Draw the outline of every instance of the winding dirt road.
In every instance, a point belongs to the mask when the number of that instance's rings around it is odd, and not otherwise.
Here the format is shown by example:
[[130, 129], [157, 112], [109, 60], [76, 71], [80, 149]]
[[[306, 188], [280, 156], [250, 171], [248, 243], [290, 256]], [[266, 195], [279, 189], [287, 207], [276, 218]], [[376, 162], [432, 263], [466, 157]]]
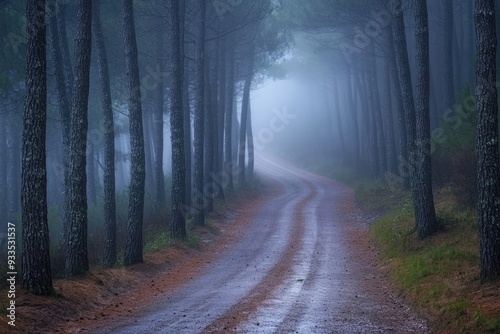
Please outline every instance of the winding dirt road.
[[261, 159], [256, 162], [259, 174], [276, 182], [283, 190], [259, 208], [251, 219], [244, 235], [236, 242], [231, 244], [208, 266], [195, 277], [164, 295], [139, 313], [135, 313], [126, 320], [95, 329], [95, 333], [328, 333], [428, 333], [427, 325], [387, 289], [387, 282], [376, 266], [374, 250], [367, 241], [367, 225], [353, 204], [352, 192], [349, 188], [328, 179], [267, 159]]

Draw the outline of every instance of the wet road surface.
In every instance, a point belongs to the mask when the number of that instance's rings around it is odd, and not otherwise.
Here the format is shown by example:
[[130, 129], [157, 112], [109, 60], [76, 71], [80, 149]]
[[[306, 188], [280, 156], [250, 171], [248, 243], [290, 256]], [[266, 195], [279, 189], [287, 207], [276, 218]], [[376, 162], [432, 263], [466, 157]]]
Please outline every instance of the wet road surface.
[[387, 287], [387, 281], [375, 266], [373, 249], [367, 242], [367, 225], [352, 203], [352, 191], [346, 187], [328, 179], [267, 159], [259, 159], [257, 163], [257, 173], [273, 180], [282, 188], [281, 192], [261, 206], [250, 222], [244, 236], [237, 242], [231, 245], [214, 261], [198, 275], [180, 287], [166, 293], [142, 311], [119, 323], [112, 323], [91, 331], [95, 333], [324, 333], [428, 333], [426, 323], [392, 294]]

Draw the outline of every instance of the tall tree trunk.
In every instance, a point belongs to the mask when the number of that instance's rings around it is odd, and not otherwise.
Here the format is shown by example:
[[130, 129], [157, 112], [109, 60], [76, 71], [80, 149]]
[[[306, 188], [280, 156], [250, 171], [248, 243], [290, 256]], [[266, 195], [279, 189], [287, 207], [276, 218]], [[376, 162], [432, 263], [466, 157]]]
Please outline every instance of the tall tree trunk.
[[[210, 61], [208, 55], [206, 59], [205, 72], [205, 128], [204, 135], [205, 133], [204, 148], [204, 185], [203, 189], [204, 207], [205, 214], [213, 211], [213, 203], [215, 190], [212, 178], [213, 172], [213, 164], [214, 142], [213, 125], [214, 121], [213, 119], [216, 108], [216, 102], [213, 98], [213, 93], [215, 83], [211, 83], [210, 66]], [[217, 58], [213, 58], [215, 62]]]
[[171, 75], [172, 79], [170, 113], [172, 157], [172, 175], [171, 198], [171, 236], [175, 238], [186, 238], [186, 224], [185, 220], [186, 208], [186, 184], [185, 161], [184, 127], [183, 122], [184, 118], [183, 99], [183, 60], [181, 57], [181, 40], [180, 27], [181, 25], [179, 13], [179, 0], [169, 0], [167, 4], [169, 16], [169, 30], [171, 37]]
[[195, 70], [195, 95], [196, 93], [195, 104], [194, 133], [193, 177], [193, 186], [194, 196], [193, 200], [194, 216], [194, 224], [199, 225], [204, 225], [204, 211], [205, 207], [203, 190], [204, 184], [204, 133], [205, 111], [205, 27], [206, 5], [205, 0], [198, 0], [198, 7], [199, 17], [197, 22], [196, 43]]
[[496, 65], [497, 45], [495, 0], [476, 0], [475, 7], [476, 42], [477, 56], [476, 85], [477, 113], [477, 141], [476, 145], [477, 157], [477, 176], [479, 193], [477, 206], [480, 246], [481, 269], [480, 274], [481, 282], [496, 280], [500, 277], [500, 183], [499, 167], [500, 163], [498, 148], [498, 118], [497, 89], [495, 84], [497, 69]]
[[71, 122], [70, 155], [70, 176], [69, 226], [68, 245], [65, 272], [67, 278], [86, 272], [89, 268], [87, 246], [87, 203], [86, 184], [87, 180], [86, 173], [86, 148], [88, 124], [88, 112], [89, 80], [91, 49], [91, 21], [92, 13], [90, 0], [79, 0], [77, 16], [77, 35], [75, 41], [75, 74]]
[[145, 185], [145, 153], [141, 99], [140, 82], [137, 45], [136, 41], [133, 4], [133, 0], [123, 0], [124, 15], [123, 20], [126, 70], [128, 81], [128, 101], [130, 132], [131, 162], [131, 178], [129, 190], [129, 198], [126, 242], [124, 258], [124, 265], [127, 266], [143, 262], [143, 239], [142, 235]]
[[374, 43], [371, 43], [372, 47], [370, 59], [370, 71], [371, 73], [370, 78], [371, 80], [370, 85], [373, 90], [374, 112], [376, 130], [377, 136], [376, 134], [377, 147], [379, 166], [379, 174], [384, 173], [387, 169], [386, 141], [385, 132], [383, 125], [383, 119], [381, 107], [379, 85], [377, 69], [377, 65], [376, 61], [377, 55]]
[[371, 176], [377, 176], [381, 174], [379, 157], [380, 157], [378, 144], [377, 123], [376, 109], [374, 97], [374, 91], [372, 86], [371, 73], [367, 72], [365, 76], [365, 86], [364, 90], [368, 95], [368, 102], [366, 111], [367, 113], [367, 118], [369, 126], [368, 130], [369, 134], [369, 142], [368, 147], [369, 151], [370, 169]]
[[[408, 161], [401, 162], [408, 170], [410, 175], [410, 180], [414, 204], [414, 210], [416, 215], [419, 210], [417, 199], [419, 195], [417, 187], [415, 167], [416, 149], [415, 141], [416, 137], [415, 109], [411, 78], [406, 39], [403, 12], [399, 11], [395, 16], [393, 23], [395, 47], [401, 90], [403, 98], [403, 105], [405, 113], [405, 120], [407, 135]], [[401, 0], [395, 0], [394, 5], [401, 9]]]
[[[164, 86], [163, 77], [162, 75], [157, 83], [154, 119], [154, 134], [155, 138], [154, 145], [154, 184], [155, 202], [157, 207], [160, 208], [164, 207], [165, 203], [165, 188], [163, 168], [163, 156], [164, 140], [163, 135], [164, 127], [164, 123], [163, 119], [164, 115]], [[158, 60], [158, 67], [161, 73], [164, 71], [165, 64], [162, 58], [164, 53], [163, 33], [161, 29], [159, 29], [156, 36], [156, 56]]]
[[249, 75], [245, 79], [244, 89], [242, 102], [241, 121], [241, 126], [239, 136], [239, 176], [238, 181], [240, 188], [246, 180], [245, 170], [246, 168], [245, 164], [246, 148], [247, 130], [248, 110], [249, 106], [251, 85], [252, 83], [253, 59], [250, 68]]
[[453, 0], [443, 0], [444, 12], [443, 41], [442, 47], [443, 55], [443, 78], [442, 76], [444, 108], [443, 111], [447, 110], [453, 107], [455, 100], [454, 71], [453, 61], [454, 57], [453, 52], [453, 14]]
[[[218, 112], [217, 116], [218, 128], [218, 160], [219, 168], [216, 172], [220, 174], [219, 177], [225, 176], [224, 151], [224, 135], [225, 131], [224, 126], [226, 102], [226, 70], [227, 66], [226, 61], [226, 40], [223, 36], [220, 41], [219, 58], [218, 88], [219, 90], [218, 94], [219, 96]], [[217, 182], [218, 188], [219, 199], [224, 199], [224, 191], [225, 185], [221, 182]]]
[[95, 159], [95, 150], [94, 145], [91, 140], [88, 142], [87, 157], [87, 172], [88, 178], [87, 182], [88, 194], [88, 203], [95, 205], [97, 202], [96, 180], [95, 165], [96, 164]]
[[61, 53], [62, 59], [62, 66], [64, 71], [67, 94], [69, 100], [72, 101], [73, 90], [74, 84], [74, 76], [73, 69], [71, 61], [66, 27], [66, 3], [61, 1], [55, 1], [56, 5], [57, 16], [57, 28], [59, 35], [59, 45]]
[[113, 267], [117, 261], [116, 246], [116, 211], [115, 188], [115, 141], [114, 120], [111, 95], [109, 72], [107, 54], [102, 29], [100, 17], [100, 4], [96, 3], [93, 7], [93, 36], [95, 45], [101, 93], [103, 115], [104, 135], [104, 169], [103, 173], [104, 193], [104, 221], [105, 229], [103, 259], [103, 265], [106, 267]]
[[232, 153], [232, 141], [233, 113], [233, 104], [235, 85], [234, 79], [235, 65], [234, 56], [235, 54], [234, 45], [231, 44], [227, 50], [226, 62], [227, 67], [226, 78], [225, 118], [224, 131], [224, 170], [227, 174], [228, 177], [227, 188], [231, 193], [233, 190], [233, 171], [234, 165]]
[[416, 226], [419, 238], [423, 239], [434, 233], [438, 229], [433, 198], [431, 172], [430, 141], [429, 86], [430, 77], [429, 72], [429, 42], [428, 23], [427, 0], [416, 0], [416, 7], [416, 59], [417, 70], [416, 101], [416, 180], [418, 192], [417, 197], [413, 199], [417, 204], [418, 209], [415, 213]]
[[337, 132], [339, 137], [339, 141], [341, 150], [341, 156], [344, 160], [345, 159], [347, 158], [346, 153], [346, 147], [344, 138], [342, 122], [341, 115], [340, 99], [338, 90], [338, 86], [336, 80], [334, 80], [334, 84], [333, 91], [335, 103], [335, 112], [337, 128]]
[[402, 91], [400, 81], [396, 56], [396, 51], [394, 41], [394, 31], [392, 26], [389, 26], [389, 52], [391, 55], [390, 59], [391, 65], [391, 77], [393, 92], [398, 119], [399, 135], [399, 146], [398, 167], [398, 171], [402, 179], [402, 183], [403, 189], [408, 190], [411, 188], [410, 181], [411, 171], [407, 168], [408, 156], [408, 137], [406, 125], [405, 108], [404, 108]]
[[142, 113], [143, 124], [144, 142], [145, 166], [145, 194], [147, 194], [148, 198], [152, 198], [154, 201], [155, 179], [155, 167], [154, 146], [154, 142], [153, 138], [155, 133], [153, 117], [155, 112], [147, 111]]
[[248, 161], [247, 180], [252, 180], [254, 172], [255, 157], [254, 148], [253, 131], [252, 127], [251, 106], [251, 102], [249, 98], [248, 104], [247, 125], [246, 127], [247, 129], [248, 156]]
[[239, 142], [240, 126], [237, 115], [237, 94], [235, 94], [233, 98], [233, 112], [232, 123], [231, 148], [232, 152], [231, 155], [233, 160], [231, 165], [237, 170], [233, 170], [234, 175], [233, 176], [233, 181], [235, 174], [236, 176], [239, 172], [238, 162]]
[[183, 117], [184, 139], [185, 163], [185, 203], [186, 207], [191, 207], [192, 197], [192, 149], [191, 126], [191, 114], [189, 88], [189, 60], [186, 56], [185, 30], [186, 22], [186, 0], [180, 0], [180, 10], [179, 14], [180, 26], [180, 55], [183, 66], [181, 66], [181, 70], [183, 78]]
[[[69, 166], [70, 156], [70, 121], [71, 109], [67, 83], [68, 80], [73, 80], [73, 77], [69, 78], [64, 72], [63, 49], [59, 32], [58, 23], [60, 12], [56, 13], [55, 7], [63, 5], [54, 0], [50, 0], [49, 5], [48, 27], [49, 37], [49, 48], [52, 62], [55, 73], [56, 89], [57, 99], [59, 107], [59, 113], [61, 120], [63, 155], [63, 192], [64, 196], [63, 203], [63, 212], [62, 233], [60, 243], [60, 249], [63, 254], [66, 252], [69, 227], [69, 210], [70, 190], [69, 186], [70, 182]], [[67, 50], [67, 41], [63, 47]]]
[[[39, 295], [50, 295], [53, 291], [51, 272], [48, 223], [47, 218], [47, 180], [46, 157], [46, 123], [47, 111], [46, 98], [47, 94], [46, 79], [46, 27], [44, 23], [45, 19], [45, 0], [29, 0], [27, 4], [26, 17], [28, 23], [27, 30], [26, 77], [26, 96], [23, 121], [22, 168], [22, 233], [22, 287], [32, 293]], [[8, 226], [8, 232], [15, 231], [15, 227]], [[15, 267], [8, 270], [15, 271]]]
[[[394, 129], [394, 122], [392, 102], [392, 92], [391, 77], [390, 66], [391, 68], [390, 59], [391, 55], [387, 55], [386, 59], [384, 61], [385, 82], [384, 95], [384, 104], [386, 123], [386, 142], [387, 164], [387, 171], [394, 174], [397, 173], [397, 158], [395, 138]], [[392, 39], [392, 35], [388, 35], [388, 39]]]
[[360, 163], [360, 155], [359, 132], [359, 127], [357, 114], [357, 110], [355, 98], [353, 92], [353, 84], [351, 72], [352, 71], [348, 70], [347, 77], [347, 94], [349, 109], [349, 113], [351, 116], [352, 127], [353, 132], [352, 135], [354, 152], [354, 156], [353, 158], [356, 169], [356, 171], [359, 171]]

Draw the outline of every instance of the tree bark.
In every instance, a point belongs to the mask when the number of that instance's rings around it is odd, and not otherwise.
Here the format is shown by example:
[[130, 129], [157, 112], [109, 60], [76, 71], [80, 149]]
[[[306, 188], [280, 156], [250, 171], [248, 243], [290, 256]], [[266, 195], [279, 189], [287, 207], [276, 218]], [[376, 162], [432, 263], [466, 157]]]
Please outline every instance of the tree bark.
[[95, 151], [94, 145], [91, 140], [88, 142], [87, 157], [87, 172], [88, 178], [87, 182], [88, 194], [88, 203], [95, 205], [97, 202], [97, 195], [96, 184]]
[[[156, 92], [156, 96], [154, 118], [154, 175], [154, 189], [156, 206], [161, 209], [165, 204], [165, 186], [163, 168], [163, 158], [164, 140], [163, 136], [164, 126], [164, 76], [161, 75], [157, 83]], [[158, 29], [156, 36], [156, 55], [160, 72], [164, 72], [165, 63], [162, 58], [164, 55], [164, 46], [162, 30]]]
[[250, 98], [250, 93], [253, 75], [251, 74], [253, 70], [253, 59], [250, 68], [249, 75], [245, 79], [243, 96], [242, 103], [241, 121], [240, 125], [241, 125], [239, 136], [239, 176], [238, 181], [240, 187], [246, 181], [246, 177], [245, 170], [246, 169], [245, 162], [246, 150], [247, 128], [248, 113]]
[[[225, 115], [226, 101], [226, 70], [227, 66], [226, 61], [226, 40], [223, 36], [220, 41], [219, 58], [218, 89], [219, 100], [218, 109], [217, 119], [218, 125], [218, 161], [219, 169], [215, 172], [220, 173], [219, 177], [225, 175], [224, 150], [224, 135], [225, 131], [224, 126]], [[219, 199], [224, 199], [224, 184], [218, 182], [218, 191]]]
[[180, 0], [180, 10], [179, 14], [180, 26], [180, 48], [181, 60], [184, 66], [181, 66], [181, 70], [183, 78], [183, 116], [184, 138], [185, 164], [185, 206], [190, 208], [192, 199], [192, 149], [191, 126], [191, 114], [189, 88], [189, 60], [187, 56], [185, 39], [186, 21], [185, 15], [186, 9], [186, 0]]
[[[205, 119], [204, 162], [204, 185], [203, 189], [204, 207], [205, 215], [213, 211], [213, 203], [215, 196], [215, 189], [212, 176], [214, 171], [214, 135], [213, 131], [214, 125], [214, 115], [217, 107], [216, 98], [214, 96], [215, 84], [212, 80], [211, 72], [215, 72], [211, 68], [209, 57], [207, 56], [206, 60], [205, 71]], [[214, 62], [218, 60], [213, 56]]]
[[429, 68], [429, 40], [428, 23], [427, 0], [416, 0], [416, 15], [415, 19], [416, 25], [416, 65], [417, 71], [416, 84], [416, 162], [415, 166], [416, 172], [416, 187], [418, 192], [415, 200], [418, 209], [415, 213], [416, 226], [419, 238], [424, 239], [437, 231], [437, 223], [433, 198], [431, 172], [430, 139], [429, 86], [430, 79]]
[[103, 115], [104, 135], [104, 169], [103, 173], [104, 193], [104, 223], [105, 229], [103, 259], [103, 265], [106, 267], [113, 267], [117, 261], [116, 246], [116, 211], [115, 188], [115, 143], [114, 118], [113, 114], [108, 64], [107, 53], [103, 36], [100, 15], [100, 4], [96, 3], [93, 8], [93, 36], [95, 45], [101, 93]]
[[251, 102], [249, 99], [248, 103], [248, 107], [247, 124], [246, 129], [247, 127], [247, 132], [248, 154], [248, 161], [247, 180], [252, 180], [254, 172], [255, 156], [254, 149], [253, 130], [252, 126], [251, 107]]
[[70, 56], [67, 33], [66, 26], [66, 3], [59, 1], [55, 1], [56, 5], [57, 16], [57, 28], [59, 35], [59, 45], [61, 53], [62, 59], [62, 67], [64, 72], [67, 94], [69, 100], [72, 101], [74, 82], [74, 76], [73, 69]]
[[[387, 55], [387, 56], [384, 60], [385, 83], [384, 94], [384, 104], [386, 124], [386, 142], [387, 164], [387, 171], [394, 174], [397, 173], [397, 158], [395, 138], [394, 122], [392, 100], [391, 68], [390, 59], [391, 55]], [[392, 36], [388, 34], [388, 39], [392, 40]]]
[[233, 165], [234, 165], [232, 153], [232, 141], [233, 113], [234, 85], [235, 87], [234, 79], [235, 63], [234, 59], [235, 51], [233, 45], [229, 45], [227, 51], [226, 66], [227, 64], [226, 78], [225, 113], [224, 136], [224, 170], [227, 175], [228, 182], [227, 183], [226, 189], [231, 192], [233, 191]]
[[78, 0], [77, 35], [75, 41], [75, 69], [73, 101], [71, 121], [70, 156], [70, 190], [68, 247], [66, 255], [66, 261], [65, 274], [67, 278], [86, 272], [89, 268], [87, 246], [87, 228], [86, 157], [88, 118], [89, 79], [91, 48], [91, 21], [92, 13], [90, 0]]
[[[49, 295], [53, 293], [50, 258], [49, 235], [47, 217], [47, 186], [46, 147], [45, 143], [46, 137], [47, 97], [46, 76], [46, 45], [45, 0], [28, 0], [26, 9], [27, 31], [26, 68], [26, 96], [23, 120], [22, 171], [22, 241], [22, 287], [32, 293], [39, 295]], [[15, 231], [10, 229], [8, 224], [8, 232]], [[8, 271], [14, 271], [13, 267]]]
[[204, 182], [204, 140], [205, 136], [204, 132], [205, 114], [205, 61], [205, 27], [206, 5], [205, 0], [198, 0], [198, 6], [199, 16], [197, 24], [196, 41], [195, 72], [195, 95], [196, 93], [195, 102], [194, 135], [193, 174], [193, 187], [194, 195], [193, 200], [194, 224], [200, 226], [204, 225], [205, 200], [203, 192]]
[[497, 45], [495, 0], [476, 0], [475, 5], [476, 46], [477, 52], [476, 87], [477, 113], [477, 140], [476, 144], [477, 158], [477, 176], [479, 193], [477, 206], [480, 246], [480, 261], [481, 265], [480, 276], [481, 282], [492, 281], [500, 278], [500, 187], [498, 139], [497, 89], [495, 83], [497, 71], [496, 64]]
[[126, 241], [124, 259], [124, 265], [129, 266], [134, 264], [143, 262], [143, 238], [142, 233], [143, 221], [145, 183], [145, 153], [143, 128], [139, 69], [137, 45], [136, 41], [133, 4], [133, 0], [123, 0], [123, 6], [124, 10], [123, 23], [125, 54], [126, 69], [128, 81], [128, 101], [130, 132], [131, 164], [131, 178], [129, 190], [129, 198]]
[[[64, 21], [64, 17], [59, 19], [59, 15], [63, 15], [64, 9], [58, 11], [54, 9], [61, 5], [54, 0], [50, 0], [49, 5], [48, 27], [49, 37], [49, 48], [52, 62], [55, 73], [54, 73], [56, 84], [56, 92], [59, 109], [59, 113], [61, 120], [63, 155], [63, 163], [62, 167], [63, 173], [62, 177], [63, 183], [63, 212], [62, 233], [59, 247], [63, 255], [66, 251], [67, 247], [66, 243], [68, 239], [69, 223], [69, 210], [70, 190], [69, 186], [70, 182], [70, 169], [69, 165], [70, 157], [70, 124], [71, 110], [67, 81], [73, 80], [72, 73], [70, 79], [64, 72], [65, 68], [64, 66], [61, 37], [59, 33], [58, 20]], [[67, 49], [67, 44], [66, 42], [63, 49]]]
[[442, 43], [443, 59], [443, 76], [442, 80], [443, 88], [443, 111], [447, 110], [453, 107], [455, 100], [454, 73], [453, 58], [454, 60], [453, 49], [453, 0], [443, 0], [444, 10], [443, 45]]
[[183, 122], [184, 118], [183, 99], [183, 60], [181, 57], [181, 39], [180, 28], [181, 24], [179, 14], [179, 0], [170, 0], [167, 2], [169, 15], [169, 30], [171, 37], [171, 74], [172, 80], [170, 114], [171, 137], [172, 153], [172, 175], [171, 198], [171, 236], [175, 238], [186, 238], [186, 230], [185, 215], [187, 214], [186, 197], [186, 183], [185, 162], [184, 127]]
[[399, 135], [399, 145], [398, 168], [398, 172], [402, 179], [402, 188], [409, 191], [411, 187], [410, 180], [410, 171], [407, 167], [408, 155], [408, 136], [406, 126], [405, 109], [404, 109], [402, 92], [398, 70], [398, 66], [396, 56], [396, 51], [394, 41], [394, 31], [391, 25], [389, 28], [389, 52], [391, 55], [390, 59], [391, 67], [391, 77], [393, 92], [398, 119]]

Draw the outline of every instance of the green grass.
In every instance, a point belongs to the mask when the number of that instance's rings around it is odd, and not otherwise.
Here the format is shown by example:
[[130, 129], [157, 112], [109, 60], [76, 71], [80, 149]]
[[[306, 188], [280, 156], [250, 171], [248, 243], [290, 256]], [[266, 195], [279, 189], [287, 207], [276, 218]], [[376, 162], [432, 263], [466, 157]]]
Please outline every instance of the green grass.
[[377, 218], [371, 227], [370, 233], [373, 240], [381, 251], [382, 260], [387, 266], [394, 280], [398, 285], [402, 294], [418, 308], [430, 315], [438, 331], [449, 332], [450, 328], [459, 333], [482, 333], [500, 329], [500, 310], [485, 315], [473, 302], [478, 294], [472, 287], [477, 290], [481, 289], [478, 280], [479, 259], [477, 233], [476, 214], [472, 209], [462, 207], [456, 202], [448, 189], [439, 190], [435, 196], [436, 208], [440, 229], [436, 234], [424, 240], [418, 240], [413, 218], [413, 205], [410, 197], [399, 191], [389, 192], [381, 181], [363, 183], [356, 191], [356, 200], [366, 210], [376, 210], [383, 213]]
[[146, 243], [144, 247], [144, 252], [146, 253], [150, 253], [159, 251], [169, 246], [173, 245], [175, 241], [171, 238], [169, 233], [165, 232], [160, 232], [162, 233], [158, 233], [149, 240]]

